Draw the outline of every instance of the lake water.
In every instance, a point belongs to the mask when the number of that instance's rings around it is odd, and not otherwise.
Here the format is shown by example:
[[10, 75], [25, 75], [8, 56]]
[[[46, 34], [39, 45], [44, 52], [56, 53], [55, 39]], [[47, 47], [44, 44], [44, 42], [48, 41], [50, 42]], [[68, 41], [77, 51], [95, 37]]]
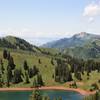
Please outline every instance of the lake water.
[[[52, 100], [54, 99], [52, 98], [58, 97], [62, 97], [63, 99], [64, 100], [82, 100], [83, 96], [76, 92], [70, 91], [64, 91], [50, 90], [46, 90], [41, 92], [43, 95], [49, 95], [51, 99]], [[29, 100], [29, 96], [33, 93], [32, 92], [26, 91], [23, 91], [19, 92], [0, 92], [0, 100]]]

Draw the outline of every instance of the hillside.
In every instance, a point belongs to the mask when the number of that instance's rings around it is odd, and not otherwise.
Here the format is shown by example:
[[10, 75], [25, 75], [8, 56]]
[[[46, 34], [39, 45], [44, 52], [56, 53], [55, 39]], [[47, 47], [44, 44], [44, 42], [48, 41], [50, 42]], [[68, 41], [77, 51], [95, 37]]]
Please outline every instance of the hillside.
[[[82, 73], [80, 70], [81, 69], [83, 69], [81, 65], [79, 65], [84, 63], [81, 63], [77, 66], [80, 68], [76, 69], [75, 66], [72, 64], [79, 64], [77, 63], [81, 61], [79, 59], [78, 62], [74, 61], [76, 60], [68, 56], [67, 58], [67, 55], [64, 59], [62, 56], [57, 56], [44, 55], [31, 53], [23, 52], [25, 51], [21, 52], [22, 53], [16, 51], [16, 52], [12, 50], [10, 54], [13, 59], [15, 66], [16, 64], [15, 68], [10, 71], [11, 75], [10, 77], [12, 77], [12, 82], [10, 79], [9, 87], [30, 87], [34, 86], [34, 81], [36, 78], [38, 73], [34, 75], [30, 78], [29, 77], [33, 74], [29, 74], [33, 69], [35, 65], [37, 69], [38, 67], [39, 72], [42, 76], [43, 81], [45, 86], [63, 86], [68, 87], [70, 86], [69, 83], [67, 85], [66, 82], [72, 82], [72, 79], [77, 83], [77, 86], [83, 89], [89, 90], [91, 89], [91, 85], [95, 83], [94, 82], [99, 86], [99, 77], [100, 73], [96, 70], [98, 70], [100, 70], [100, 69], [96, 69], [99, 67], [95, 67], [93, 63], [94, 68], [97, 68], [91, 70], [91, 66], [89, 66], [91, 71], [89, 72], [89, 77], [85, 70], [84, 69]], [[8, 68], [12, 66], [8, 66], [8, 62], [10, 61], [6, 59], [5, 60], [3, 56], [3, 52], [4, 51], [0, 50], [0, 76], [1, 74], [0, 81], [0, 87], [7, 87], [8, 81], [7, 76], [9, 71]], [[26, 71], [24, 67], [25, 66], [24, 63], [25, 59], [27, 62], [28, 69]], [[60, 77], [59, 75], [59, 73], [57, 77], [55, 73], [57, 67], [59, 69], [57, 73], [58, 73], [60, 72], [60, 76], [61, 75], [64, 75]], [[21, 76], [20, 78], [22, 79], [21, 83], [19, 80], [15, 80], [14, 77], [18, 79], [20, 74]], [[75, 70], [77, 70], [79, 70], [78, 71], [77, 76], [74, 75], [77, 71], [73, 72]], [[78, 82], [82, 82], [83, 85], [78, 84]], [[72, 77], [71, 81], [69, 75], [72, 75]], [[28, 76], [28, 81], [30, 82], [27, 82], [27, 74]], [[69, 79], [67, 80], [65, 80], [65, 79], [69, 77]], [[61, 78], [59, 81], [56, 81], [60, 78]], [[94, 62], [93, 61], [88, 64], [91, 65], [89, 64]], [[60, 65], [56, 63], [61, 63]], [[4, 70], [2, 68], [3, 65]], [[64, 74], [62, 72], [63, 70], [64, 72]], [[17, 83], [13, 83], [13, 81], [15, 82]], [[81, 77], [82, 79], [79, 78]], [[63, 79], [64, 77], [64, 80], [61, 79]], [[58, 58], [58, 62], [57, 60]], [[85, 65], [83, 66], [85, 67]], [[3, 70], [3, 72], [1, 71]], [[67, 72], [68, 74], [66, 74]], [[82, 74], [83, 73], [85, 74]], [[93, 80], [95, 81], [92, 81]], [[88, 65], [86, 67], [87, 67]]]
[[7, 37], [0, 38], [0, 47], [3, 48], [8, 48], [13, 49], [22, 50], [29, 51], [36, 52], [40, 51], [38, 47], [34, 46], [25, 40], [17, 37], [11, 36], [5, 36]]
[[45, 48], [45, 47], [52, 48], [57, 48], [61, 51], [60, 52], [66, 55], [70, 55], [70, 56], [78, 58], [87, 59], [93, 58], [98, 59], [100, 58], [100, 36], [98, 35], [91, 34], [83, 32], [82, 33], [76, 34], [70, 38], [65, 38], [54, 42], [48, 43], [42, 46]]
[[67, 55], [65, 54], [70, 55], [73, 57], [85, 59], [91, 59], [89, 58], [95, 59], [99, 59], [100, 57], [100, 40], [96, 40], [94, 41], [89, 43], [81, 47], [80, 45], [80, 47], [76, 47], [64, 49], [62, 50], [63, 54]]
[[42, 47], [54, 48], [58, 48], [62, 49], [72, 47], [82, 46], [81, 47], [90, 42], [94, 41], [95, 39], [99, 40], [100, 38], [100, 36], [88, 33], [84, 32], [82, 32], [77, 34], [76, 34], [70, 38], [65, 38], [52, 42], [48, 43], [43, 45]]
[[[33, 66], [37, 66], [35, 67], [39, 68], [39, 70], [43, 77], [43, 80], [47, 83], [44, 83], [48, 85], [53, 84], [55, 84], [55, 83], [52, 79], [52, 75], [54, 71], [54, 67], [51, 63], [51, 59], [52, 57], [47, 56], [39, 54], [29, 53], [25, 52], [21, 52], [21, 53], [16, 51], [16, 52], [12, 50], [11, 55], [13, 57], [15, 65], [16, 65], [16, 68], [14, 69], [18, 69], [20, 70], [21, 68], [23, 74], [25, 72], [24, 69], [23, 64], [26, 59], [27, 61], [27, 65], [28, 63], [29, 68], [33, 68]], [[34, 77], [29, 79], [30, 83], [29, 84], [25, 84], [25, 78], [24, 80], [25, 76], [25, 73], [24, 75], [23, 82], [21, 82], [18, 84], [12, 84], [11, 87], [31, 87], [33, 85], [33, 81]], [[8, 61], [5, 59], [3, 59], [3, 52], [4, 51], [0, 50], [0, 62], [2, 58], [3, 64], [5, 71], [2, 77], [3, 77], [4, 81], [7, 81], [6, 76], [6, 72]], [[39, 63], [39, 59], [41, 60], [41, 64]], [[0, 70], [1, 68], [1, 62], [0, 64]], [[1, 74], [1, 70], [0, 72]], [[52, 83], [51, 82], [52, 80]]]

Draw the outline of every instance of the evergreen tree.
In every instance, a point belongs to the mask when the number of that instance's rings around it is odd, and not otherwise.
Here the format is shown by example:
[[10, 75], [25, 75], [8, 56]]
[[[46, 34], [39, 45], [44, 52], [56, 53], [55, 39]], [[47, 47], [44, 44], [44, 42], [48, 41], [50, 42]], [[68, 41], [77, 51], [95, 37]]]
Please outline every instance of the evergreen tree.
[[3, 75], [4, 73], [5, 68], [4, 70], [4, 68], [2, 58], [0, 61], [1, 67], [1, 71]]
[[78, 80], [82, 80], [81, 75], [81, 73], [79, 72], [75, 72], [74, 75]]
[[33, 83], [33, 87], [37, 87], [44, 86], [44, 83], [41, 75], [39, 73], [34, 80]]
[[34, 68], [29, 68], [28, 73], [30, 78], [31, 78], [37, 74], [38, 74], [39, 71], [37, 67], [35, 66], [32, 67]]
[[4, 79], [0, 78], [0, 88], [4, 87], [3, 86], [3, 80]]
[[22, 74], [21, 70], [17, 69], [15, 69], [14, 72], [13, 80], [12, 81], [14, 84], [19, 83], [23, 81], [21, 75], [22, 77]]
[[38, 63], [41, 64], [41, 60], [39, 58]]
[[30, 67], [28, 71], [29, 77], [30, 78], [32, 78], [34, 75], [32, 67], [31, 69]]
[[34, 79], [33, 83], [33, 87], [36, 87], [34, 88], [38, 87], [37, 81], [35, 77]]
[[28, 74], [26, 73], [28, 72], [25, 72], [26, 82], [25, 81], [26, 85], [28, 83], [30, 83]]
[[26, 60], [24, 62], [23, 68], [24, 66], [24, 70], [28, 70], [29, 68], [29, 67]]
[[44, 84], [42, 77], [39, 73], [37, 76], [37, 82], [38, 86], [43, 86]]
[[7, 50], [5, 50], [7, 49], [3, 50], [3, 58], [6, 59], [7, 59]]
[[7, 78], [8, 82], [11, 82], [13, 77], [12, 71], [11, 67], [7, 66]]
[[8, 66], [7, 67], [7, 87], [11, 86], [10, 85], [11, 80], [12, 82], [12, 77], [13, 77], [11, 68]]
[[12, 67], [11, 68], [12, 71], [13, 69], [14, 71], [15, 67], [14, 61], [12, 56], [11, 56], [8, 61], [8, 66]]
[[11, 56], [9, 51], [7, 54], [7, 59], [9, 60]]

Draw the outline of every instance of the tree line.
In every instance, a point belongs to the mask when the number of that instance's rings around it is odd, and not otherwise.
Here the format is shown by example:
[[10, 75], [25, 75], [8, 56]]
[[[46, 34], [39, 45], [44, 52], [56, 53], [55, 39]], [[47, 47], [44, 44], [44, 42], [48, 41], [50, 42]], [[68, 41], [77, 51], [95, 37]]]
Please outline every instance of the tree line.
[[82, 75], [83, 74], [84, 76], [84, 72], [87, 72], [87, 76], [89, 76], [91, 72], [97, 70], [99, 73], [100, 71], [100, 64], [99, 60], [98, 62], [91, 59], [84, 61], [86, 60], [74, 58], [70, 56], [66, 55], [65, 57], [65, 55], [61, 56], [65, 59], [57, 58], [55, 59], [57, 63], [57, 65], [55, 67], [55, 71], [54, 75], [53, 75], [56, 82], [66, 82], [74, 80], [72, 78], [72, 74], [74, 74], [74, 78], [75, 76], [78, 80], [82, 80], [81, 74]]
[[[41, 74], [39, 73], [39, 69], [35, 66], [37, 65], [32, 65], [34, 66], [30, 68], [28, 65], [27, 60], [24, 60], [23, 65], [23, 66], [18, 69], [15, 64], [14, 60], [9, 51], [5, 50], [3, 52], [3, 57], [6, 61], [7, 59], [7, 67], [4, 67], [4, 64], [2, 58], [0, 61], [0, 66], [1, 64], [0, 69], [0, 87], [4, 87], [2, 86], [5, 85], [8, 87], [11, 85], [9, 84], [17, 84], [21, 82], [25, 82], [26, 84], [30, 83], [30, 78], [34, 78], [32, 77], [37, 76], [36, 81], [37, 79], [37, 81], [34, 86], [36, 85], [37, 86], [42, 86], [43, 84], [43, 82]], [[5, 75], [6, 73], [6, 83], [3, 78]], [[41, 62], [39, 58], [39, 63]], [[34, 80], [33, 83], [34, 85]]]

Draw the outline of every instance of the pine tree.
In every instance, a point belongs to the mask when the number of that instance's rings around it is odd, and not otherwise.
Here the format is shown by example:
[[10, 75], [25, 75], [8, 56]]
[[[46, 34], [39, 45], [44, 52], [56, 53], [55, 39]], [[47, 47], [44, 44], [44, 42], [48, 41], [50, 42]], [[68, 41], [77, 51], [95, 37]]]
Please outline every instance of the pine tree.
[[3, 58], [6, 59], [7, 59], [7, 50], [3, 50]]
[[9, 51], [7, 54], [7, 59], [9, 60], [11, 56]]
[[25, 72], [26, 81], [26, 85], [28, 83], [30, 83], [28, 74]]
[[4, 87], [3, 86], [2, 82], [3, 84], [2, 79], [2, 78], [0, 78], [0, 88]]
[[41, 60], [40, 59], [38, 60], [39, 64], [41, 64]]
[[7, 87], [11, 86], [10, 85], [11, 80], [12, 82], [12, 77], [13, 77], [11, 68], [8, 66], [7, 71]]
[[28, 70], [29, 68], [29, 67], [26, 60], [24, 62], [23, 68], [24, 66], [24, 70]]
[[75, 72], [74, 76], [79, 80], [82, 80], [81, 75], [81, 73], [79, 72]]
[[11, 56], [8, 61], [8, 66], [12, 67], [11, 68], [12, 71], [13, 69], [14, 71], [15, 67], [14, 61], [12, 56]]
[[1, 68], [2, 74], [4, 74], [4, 70], [6, 70], [4, 68], [2, 59], [0, 60]]
[[14, 72], [13, 79], [12, 81], [15, 85], [15, 83], [19, 83], [23, 81], [21, 75], [22, 77], [22, 73], [21, 70], [17, 69], [15, 69]]
[[39, 73], [37, 76], [37, 82], [38, 86], [43, 86], [44, 84], [42, 77]]
[[36, 87], [34, 88], [38, 87], [37, 81], [35, 77], [34, 79], [33, 83], [33, 87]]

